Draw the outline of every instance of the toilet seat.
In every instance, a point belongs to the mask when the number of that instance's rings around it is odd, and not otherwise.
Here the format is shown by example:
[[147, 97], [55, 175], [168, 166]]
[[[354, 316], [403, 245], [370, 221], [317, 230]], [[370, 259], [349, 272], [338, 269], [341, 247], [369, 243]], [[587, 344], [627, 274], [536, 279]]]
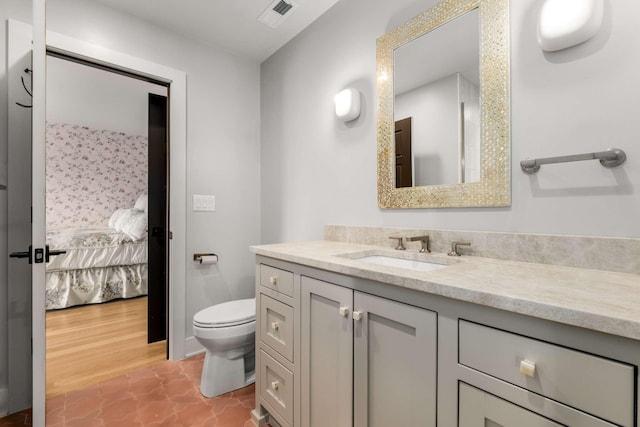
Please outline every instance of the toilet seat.
[[200, 311], [194, 315], [193, 321], [193, 325], [200, 328], [223, 328], [241, 325], [255, 321], [255, 298], [231, 301], [209, 307]]

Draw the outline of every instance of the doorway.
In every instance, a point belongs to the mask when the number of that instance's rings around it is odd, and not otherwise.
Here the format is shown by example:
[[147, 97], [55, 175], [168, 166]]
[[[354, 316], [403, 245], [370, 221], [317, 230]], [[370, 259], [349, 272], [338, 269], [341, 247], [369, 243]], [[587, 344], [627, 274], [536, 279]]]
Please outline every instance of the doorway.
[[[169, 112], [171, 118], [169, 154], [171, 159], [169, 180], [171, 191], [168, 203], [172, 214], [168, 219], [168, 263], [170, 267], [168, 304], [171, 321], [168, 328], [168, 350], [170, 359], [182, 359], [185, 354], [185, 318], [186, 230], [186, 73], [166, 66], [121, 53], [53, 32], [47, 32], [45, 50], [44, 17], [44, 3], [36, 3], [38, 7], [34, 12], [35, 31], [28, 25], [11, 21], [9, 27], [10, 51], [16, 54], [8, 58], [33, 58], [32, 138], [23, 139], [13, 137], [17, 134], [28, 137], [30, 133], [28, 126], [24, 132], [14, 126], [22, 121], [9, 118], [9, 207], [13, 194], [27, 200], [31, 194], [32, 207], [26, 206], [25, 214], [12, 218], [9, 208], [9, 231], [17, 229], [16, 224], [21, 221], [28, 223], [31, 216], [30, 238], [10, 239], [9, 252], [29, 250], [36, 262], [27, 269], [29, 278], [10, 273], [10, 289], [28, 289], [34, 292], [19, 292], [19, 299], [10, 303], [22, 317], [9, 316], [9, 332], [18, 331], [9, 335], [8, 358], [8, 392], [10, 413], [33, 405], [33, 425], [44, 426], [45, 408], [45, 299], [44, 291], [45, 271], [42, 255], [45, 247], [45, 209], [44, 205], [45, 169], [45, 74], [46, 50], [54, 51], [155, 79], [171, 85]], [[23, 91], [20, 81], [21, 74], [25, 68], [21, 65], [8, 67], [11, 72], [16, 71], [9, 93], [9, 100], [23, 100], [12, 95], [11, 90]], [[25, 346], [18, 345], [10, 336], [26, 337]], [[18, 328], [23, 326], [26, 332], [22, 335]], [[14, 152], [25, 153], [21, 158]], [[10, 113], [19, 110], [10, 108]]]
[[[46, 182], [47, 241], [51, 249], [62, 253], [48, 263], [46, 288], [47, 316], [47, 396], [68, 391], [136, 369], [166, 359], [168, 268], [168, 142], [168, 84], [55, 52], [47, 52], [47, 95]], [[110, 348], [119, 348], [120, 362], [115, 359]], [[80, 358], [74, 357], [76, 350], [83, 350]]]

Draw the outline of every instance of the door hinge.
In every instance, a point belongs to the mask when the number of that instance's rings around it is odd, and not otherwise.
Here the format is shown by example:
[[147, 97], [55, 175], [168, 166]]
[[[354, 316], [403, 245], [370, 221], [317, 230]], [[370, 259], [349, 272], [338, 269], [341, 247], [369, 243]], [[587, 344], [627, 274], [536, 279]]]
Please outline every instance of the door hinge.
[[169, 239], [173, 239], [173, 235], [172, 231], [169, 231], [168, 236]]

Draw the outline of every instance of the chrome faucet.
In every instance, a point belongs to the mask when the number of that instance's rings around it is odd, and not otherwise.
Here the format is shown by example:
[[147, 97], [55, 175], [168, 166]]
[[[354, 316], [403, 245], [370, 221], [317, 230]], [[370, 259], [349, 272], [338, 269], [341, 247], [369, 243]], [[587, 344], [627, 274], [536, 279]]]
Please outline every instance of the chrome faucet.
[[395, 247], [396, 250], [406, 250], [406, 248], [403, 243], [403, 237], [398, 237], [392, 236], [388, 238], [390, 239], [394, 239], [398, 241], [398, 246]]
[[459, 252], [459, 246], [471, 246], [471, 243], [467, 242], [453, 242], [452, 244], [451, 251], [446, 255], [451, 256], [459, 256], [463, 255]]
[[421, 243], [421, 248], [418, 253], [429, 253], [431, 252], [429, 248], [429, 236], [427, 235], [422, 235], [420, 236], [409, 237], [408, 236], [407, 241], [420, 241]]

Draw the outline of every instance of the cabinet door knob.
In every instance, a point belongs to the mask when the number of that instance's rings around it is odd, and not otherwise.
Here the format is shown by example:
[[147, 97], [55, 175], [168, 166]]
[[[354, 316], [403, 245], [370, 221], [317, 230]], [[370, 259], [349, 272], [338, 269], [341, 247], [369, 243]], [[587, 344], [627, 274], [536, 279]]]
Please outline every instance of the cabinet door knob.
[[522, 374], [529, 377], [534, 377], [535, 375], [536, 367], [535, 362], [525, 359], [520, 362], [520, 367], [519, 369]]
[[349, 308], [345, 306], [341, 306], [339, 309], [340, 316], [347, 317], [349, 313]]
[[272, 389], [277, 391], [279, 387], [279, 381], [274, 381], [271, 383], [271, 387]]
[[353, 319], [357, 321], [360, 321], [362, 319], [363, 313], [360, 311], [353, 311]]
[[272, 322], [271, 327], [272, 325], [272, 329], [277, 331], [278, 329], [279, 331], [279, 322]]
[[274, 285], [278, 285], [277, 284], [278, 279], [277, 276], [270, 276], [269, 280], [270, 284]]

